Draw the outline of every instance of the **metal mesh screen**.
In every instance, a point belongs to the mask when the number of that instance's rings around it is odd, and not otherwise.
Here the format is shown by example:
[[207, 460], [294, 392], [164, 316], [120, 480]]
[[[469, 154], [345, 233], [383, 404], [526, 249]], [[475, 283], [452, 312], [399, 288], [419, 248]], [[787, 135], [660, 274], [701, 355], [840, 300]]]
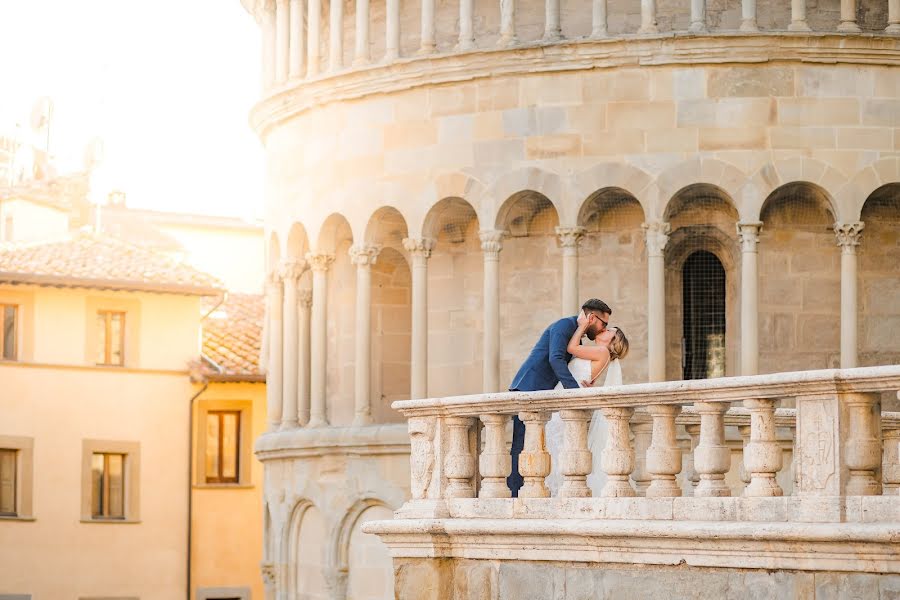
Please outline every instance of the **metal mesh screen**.
[[715, 255], [705, 250], [698, 250], [689, 255], [682, 268], [682, 296], [683, 318], [682, 355], [682, 379], [700, 379], [725, 376], [725, 272], [721, 263]]

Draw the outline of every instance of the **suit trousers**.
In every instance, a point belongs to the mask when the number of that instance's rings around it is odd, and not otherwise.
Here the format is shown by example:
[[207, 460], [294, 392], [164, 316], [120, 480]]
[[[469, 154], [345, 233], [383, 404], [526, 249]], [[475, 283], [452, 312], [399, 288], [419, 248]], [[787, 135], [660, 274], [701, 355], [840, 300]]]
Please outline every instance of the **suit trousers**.
[[523, 485], [524, 481], [518, 470], [519, 457], [524, 447], [525, 427], [523, 423], [516, 414], [513, 418], [513, 431], [512, 442], [510, 451], [512, 464], [511, 468], [511, 472], [507, 479], [507, 484], [511, 492], [512, 497], [518, 497], [519, 490]]

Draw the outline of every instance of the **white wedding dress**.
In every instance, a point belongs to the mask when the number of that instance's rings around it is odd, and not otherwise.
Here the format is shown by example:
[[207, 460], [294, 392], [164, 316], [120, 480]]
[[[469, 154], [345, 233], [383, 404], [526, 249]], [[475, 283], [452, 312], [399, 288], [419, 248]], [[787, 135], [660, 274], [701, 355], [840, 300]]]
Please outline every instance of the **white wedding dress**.
[[[601, 452], [607, 437], [607, 422], [598, 409], [592, 416], [588, 433], [588, 446], [593, 455], [593, 471], [587, 478], [587, 483], [594, 497], [598, 497], [607, 477], [600, 467]], [[563, 444], [563, 423], [558, 413], [554, 412], [550, 420], [545, 427], [545, 438], [546, 450], [551, 456], [551, 472], [545, 481], [551, 492], [551, 497], [557, 497], [562, 480], [559, 459]], [[607, 366], [605, 379], [601, 371], [591, 387], [602, 387], [622, 384], [622, 374], [619, 360], [615, 359]], [[581, 381], [591, 381], [591, 361], [575, 357], [569, 362], [568, 367], [574, 379], [581, 385]], [[563, 389], [562, 383], [558, 383], [555, 389]]]

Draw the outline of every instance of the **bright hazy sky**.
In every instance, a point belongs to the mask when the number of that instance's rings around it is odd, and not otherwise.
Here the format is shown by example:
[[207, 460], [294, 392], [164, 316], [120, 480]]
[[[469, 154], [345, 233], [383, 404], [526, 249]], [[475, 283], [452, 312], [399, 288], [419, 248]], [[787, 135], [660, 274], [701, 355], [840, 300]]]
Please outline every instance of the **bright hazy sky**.
[[129, 205], [144, 208], [242, 216], [261, 215], [262, 159], [260, 144], [248, 125], [248, 111], [259, 96], [259, 31], [253, 19], [235, 0], [0, 0], [0, 73], [4, 79], [0, 94], [0, 134], [10, 134], [20, 122], [22, 135], [30, 139], [29, 118], [34, 101], [43, 95], [53, 98], [55, 108], [50, 145], [61, 173], [81, 170], [86, 143], [99, 135], [105, 142], [105, 166], [111, 184], [126, 191]]

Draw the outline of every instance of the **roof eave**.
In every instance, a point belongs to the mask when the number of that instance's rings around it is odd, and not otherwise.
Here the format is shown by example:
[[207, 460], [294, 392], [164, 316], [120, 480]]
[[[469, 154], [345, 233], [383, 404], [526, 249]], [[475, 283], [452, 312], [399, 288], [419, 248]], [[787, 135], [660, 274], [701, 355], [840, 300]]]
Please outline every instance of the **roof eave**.
[[88, 288], [121, 291], [149, 292], [202, 296], [218, 296], [224, 294], [225, 290], [217, 287], [182, 284], [142, 282], [123, 280], [85, 278], [0, 271], [0, 284], [25, 285], [33, 285], [51, 287]]

